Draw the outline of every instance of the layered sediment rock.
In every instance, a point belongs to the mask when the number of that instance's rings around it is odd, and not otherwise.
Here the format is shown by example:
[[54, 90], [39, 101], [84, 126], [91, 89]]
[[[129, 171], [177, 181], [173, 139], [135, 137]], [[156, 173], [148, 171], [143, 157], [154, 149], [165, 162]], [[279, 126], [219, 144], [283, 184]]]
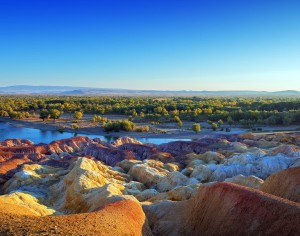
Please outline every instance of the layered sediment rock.
[[[151, 235], [148, 224], [139, 202], [142, 202], [154, 235], [245, 235], [272, 235], [276, 234], [291, 235], [299, 233], [299, 187], [300, 160], [297, 134], [285, 135], [261, 135], [247, 134], [217, 137], [209, 136], [194, 142], [174, 142], [160, 145], [144, 144], [130, 138], [121, 138], [112, 143], [106, 143], [99, 139], [80, 137], [55, 141], [49, 144], [34, 145], [28, 140], [8, 140], [0, 143], [0, 212], [5, 223], [0, 226], [0, 232], [14, 232], [18, 234], [22, 229], [29, 234], [38, 232], [28, 224], [41, 221], [41, 230], [50, 235], [59, 232], [66, 235], [71, 221], [75, 224], [74, 229], [78, 230], [87, 227], [86, 235], [94, 235], [101, 231], [105, 234]], [[104, 222], [86, 221], [89, 216], [83, 213], [87, 213]], [[11, 213], [16, 220], [11, 225], [8, 221]], [[106, 222], [111, 217], [116, 217], [112, 225]], [[128, 204], [133, 209], [130, 213], [124, 204]], [[103, 213], [102, 209], [109, 209], [115, 212]], [[134, 229], [125, 229], [123, 222], [127, 224]], [[103, 231], [94, 228], [97, 226], [103, 227]], [[121, 220], [120, 225], [113, 225]], [[7, 210], [2, 205], [9, 206]], [[24, 226], [17, 222], [24, 222]], [[74, 223], [75, 219], [81, 221]]]
[[300, 205], [289, 201], [285, 200], [251, 189], [228, 183], [218, 183], [200, 188], [196, 196], [187, 201], [177, 202], [162, 202], [143, 206], [153, 233], [156, 235], [298, 235], [300, 232], [299, 219], [300, 221]]
[[274, 174], [267, 178], [265, 182], [260, 186], [260, 190], [267, 193], [296, 202], [300, 203], [300, 167], [293, 167], [295, 168], [290, 168], [279, 172]]
[[91, 213], [67, 215], [63, 216], [55, 216], [39, 217], [22, 206], [18, 206], [7, 202], [0, 199], [0, 234], [3, 235], [82, 235], [101, 235], [105, 236], [116, 235], [128, 235], [139, 236], [143, 235], [148, 236], [153, 235], [149, 227], [144, 213], [139, 203], [131, 200], [123, 200], [108, 204], [102, 207], [102, 208]]

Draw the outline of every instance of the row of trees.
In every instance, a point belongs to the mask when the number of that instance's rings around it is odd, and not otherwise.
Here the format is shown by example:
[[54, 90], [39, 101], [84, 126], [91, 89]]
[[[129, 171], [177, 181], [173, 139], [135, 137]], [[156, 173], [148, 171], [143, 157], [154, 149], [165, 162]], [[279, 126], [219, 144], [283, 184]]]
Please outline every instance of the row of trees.
[[52, 109], [48, 111], [49, 110], [44, 109], [40, 111], [40, 119], [44, 119], [42, 120], [45, 121], [45, 119], [49, 119], [50, 118], [54, 120], [54, 123], [57, 118], [58, 120], [61, 115], [63, 113], [57, 109]]
[[[132, 121], [136, 123], [141, 122], [176, 122], [180, 128], [183, 121], [187, 121], [200, 122], [208, 119], [216, 123], [219, 119], [235, 124], [239, 123], [243, 125], [259, 124], [276, 125], [300, 124], [300, 99], [296, 97], [292, 98], [273, 97], [273, 98], [258, 97], [252, 98], [248, 97], [226, 98], [184, 97], [92, 97], [56, 96], [0, 96], [0, 116], [21, 117], [25, 116], [24, 112], [31, 114], [45, 111], [41, 117], [47, 118], [46, 110], [50, 118], [52, 111], [58, 114], [67, 113], [74, 114], [74, 119], [80, 119], [83, 113], [99, 115], [108, 114], [115, 114], [126, 115]], [[52, 114], [52, 118], [56, 116]]]

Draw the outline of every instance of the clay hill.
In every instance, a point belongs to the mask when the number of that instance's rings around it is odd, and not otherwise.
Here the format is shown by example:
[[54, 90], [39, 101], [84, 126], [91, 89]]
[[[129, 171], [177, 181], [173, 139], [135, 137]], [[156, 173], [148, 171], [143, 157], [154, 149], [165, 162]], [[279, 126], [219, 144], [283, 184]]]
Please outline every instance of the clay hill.
[[34, 144], [28, 140], [11, 139], [0, 142], [0, 235], [300, 235], [300, 134], [296, 132], [287, 134], [251, 134], [220, 136], [206, 136], [196, 141], [185, 142], [181, 141], [158, 145], [143, 143], [128, 137], [119, 139], [111, 143], [107, 143], [98, 138], [78, 137], [55, 141], [49, 144]]

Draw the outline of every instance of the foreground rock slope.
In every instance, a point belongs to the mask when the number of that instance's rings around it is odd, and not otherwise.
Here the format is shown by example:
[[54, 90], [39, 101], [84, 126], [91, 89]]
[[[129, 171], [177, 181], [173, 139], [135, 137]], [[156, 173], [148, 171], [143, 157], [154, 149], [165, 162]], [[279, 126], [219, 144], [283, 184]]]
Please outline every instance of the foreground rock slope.
[[0, 235], [26, 234], [31, 235], [149, 235], [243, 235], [300, 235], [299, 188], [300, 178], [300, 150], [299, 146], [300, 134], [296, 132], [287, 134], [251, 134], [220, 136], [207, 136], [195, 141], [185, 142], [179, 141], [158, 145], [141, 143], [131, 138], [121, 138], [112, 143], [106, 143], [99, 138], [78, 137], [55, 141], [49, 144], [34, 144], [28, 140], [13, 139], [0, 142], [0, 223]]

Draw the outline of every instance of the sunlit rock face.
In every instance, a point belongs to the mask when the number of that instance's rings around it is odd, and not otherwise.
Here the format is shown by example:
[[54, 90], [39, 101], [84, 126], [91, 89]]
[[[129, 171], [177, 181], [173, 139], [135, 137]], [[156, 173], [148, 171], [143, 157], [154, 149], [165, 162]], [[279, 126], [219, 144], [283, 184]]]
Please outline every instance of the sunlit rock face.
[[23, 139], [8, 139], [2, 142], [0, 142], [0, 147], [6, 147], [23, 146], [30, 146], [34, 144], [34, 143], [29, 140]]
[[243, 186], [249, 187], [255, 189], [259, 189], [262, 185], [264, 182], [263, 180], [255, 176], [251, 175], [246, 177], [247, 176], [242, 175], [238, 175], [233, 177], [225, 179], [224, 182], [228, 182], [237, 184]]
[[260, 187], [259, 189], [264, 192], [283, 198], [288, 199], [292, 201], [300, 203], [300, 167], [294, 167], [279, 172], [272, 175], [268, 177], [265, 181]]
[[121, 146], [125, 144], [142, 144], [142, 143], [132, 138], [128, 137], [123, 137], [119, 138], [110, 144], [115, 147]]
[[71, 214], [60, 216], [50, 216], [38, 217], [41, 215], [34, 209], [30, 210], [22, 205], [17, 205], [12, 201], [0, 198], [0, 218], [1, 222], [0, 227], [0, 231], [1, 235], [55, 235], [102, 235], [104, 236], [117, 235], [149, 236], [153, 235], [150, 229], [146, 218], [141, 206], [137, 201], [129, 199], [120, 199], [111, 203], [104, 205], [101, 209], [97, 209], [93, 212], [82, 214]]
[[[79, 137], [55, 141], [49, 144], [34, 145], [29, 140], [8, 140], [0, 143], [0, 202], [10, 205], [6, 212], [20, 212], [35, 216], [50, 216], [64, 217], [68, 215], [81, 218], [78, 214], [97, 212], [110, 206], [120, 206], [109, 208], [130, 215], [131, 219], [139, 223], [135, 226], [139, 233], [130, 235], [139, 235], [143, 232], [158, 235], [194, 235], [199, 231], [206, 235], [220, 234], [225, 228], [224, 234], [230, 235], [234, 232], [241, 234], [248, 232], [255, 234], [271, 234], [281, 229], [272, 223], [270, 219], [279, 219], [279, 225], [288, 224], [289, 233], [299, 232], [299, 228], [287, 222], [287, 218], [295, 223], [299, 209], [299, 175], [300, 171], [299, 138], [297, 134], [281, 135], [244, 134], [231, 136], [207, 136], [197, 141], [189, 142], [174, 142], [160, 145], [144, 144], [128, 137], [119, 139], [112, 143], [106, 143], [100, 139], [92, 139], [85, 137]], [[131, 204], [137, 211], [137, 218], [129, 212], [121, 202]], [[270, 207], [274, 207], [269, 216], [265, 211]], [[242, 212], [252, 212], [251, 219]], [[269, 224], [276, 228], [271, 230], [265, 226]], [[247, 223], [242, 227], [241, 219]], [[142, 203], [147, 218], [142, 210]], [[251, 208], [260, 210], [253, 212]], [[121, 216], [115, 218], [124, 220]], [[149, 221], [152, 232], [148, 226]], [[210, 222], [215, 222], [214, 227]], [[262, 221], [261, 216], [266, 217]]]
[[195, 196], [186, 201], [173, 202], [169, 201], [163, 201], [152, 204], [145, 204], [143, 207], [149, 222], [152, 232], [156, 235], [197, 235], [200, 233], [204, 235], [298, 235], [300, 231], [299, 221], [300, 205], [253, 189], [244, 187], [230, 183], [215, 183], [209, 185], [200, 187]]

